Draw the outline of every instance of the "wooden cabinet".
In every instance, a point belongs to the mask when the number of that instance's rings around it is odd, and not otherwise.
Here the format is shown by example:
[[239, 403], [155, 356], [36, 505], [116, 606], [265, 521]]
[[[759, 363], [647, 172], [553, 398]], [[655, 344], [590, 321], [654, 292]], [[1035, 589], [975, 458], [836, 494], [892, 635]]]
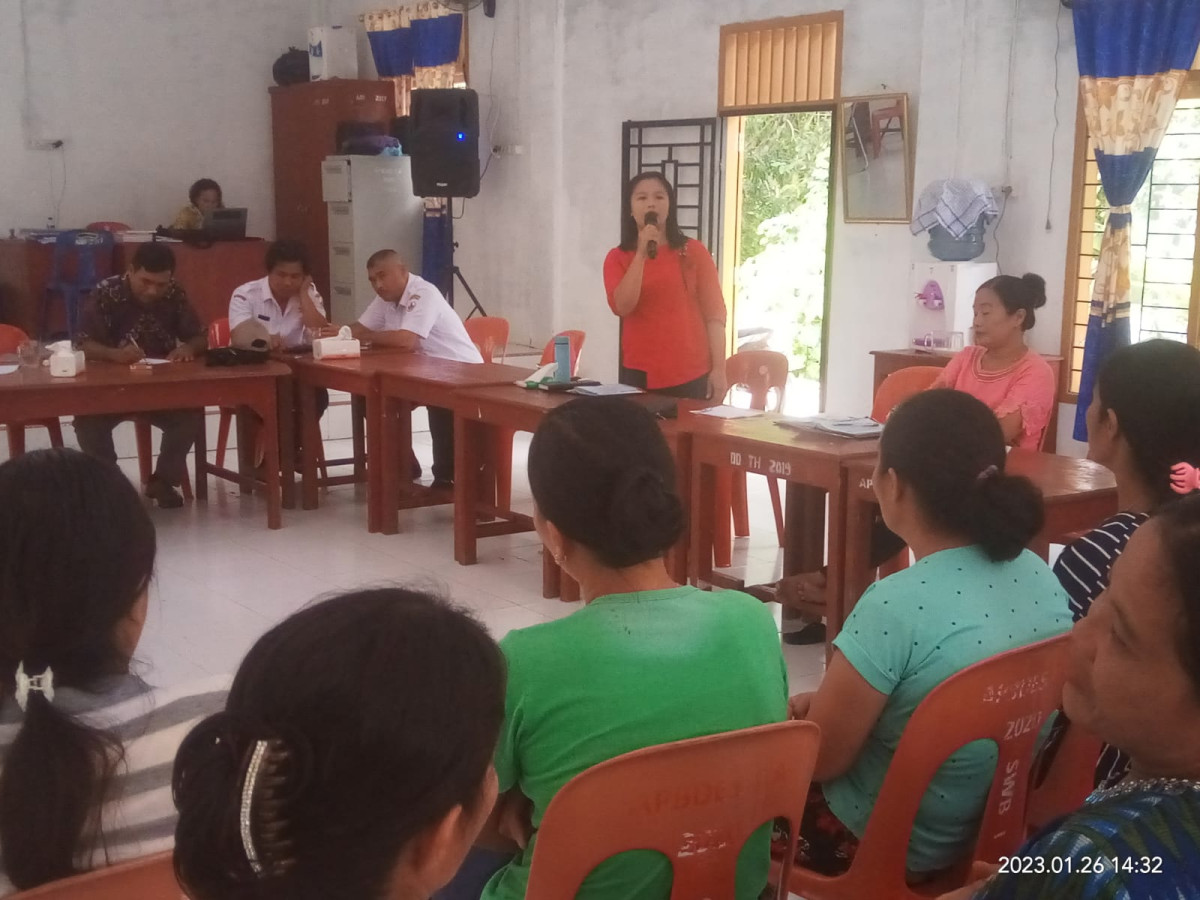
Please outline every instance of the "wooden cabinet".
[[[897, 370], [914, 366], [932, 366], [945, 367], [954, 354], [934, 351], [925, 351], [914, 349], [905, 349], [890, 351], [881, 350], [870, 352], [874, 359], [874, 391], [878, 391], [879, 386], [888, 375]], [[1058, 417], [1057, 396], [1056, 402], [1048, 424], [1042, 448], [1046, 452], [1055, 454], [1057, 445]], [[1042, 355], [1053, 371], [1055, 386], [1059, 385], [1063, 358], [1059, 356]]]
[[334, 80], [270, 88], [274, 161], [275, 221], [277, 237], [301, 240], [307, 248], [315, 284], [324, 297], [330, 298], [328, 214], [322, 197], [321, 164], [325, 157], [337, 153], [337, 134], [339, 123], [382, 123], [386, 128], [397, 114], [397, 91], [392, 81]]

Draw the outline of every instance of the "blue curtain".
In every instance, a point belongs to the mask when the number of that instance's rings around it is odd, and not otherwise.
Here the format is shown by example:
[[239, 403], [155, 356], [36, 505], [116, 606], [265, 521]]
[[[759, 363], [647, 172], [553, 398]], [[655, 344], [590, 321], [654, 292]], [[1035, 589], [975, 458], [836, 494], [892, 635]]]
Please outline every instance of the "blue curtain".
[[1111, 352], [1130, 342], [1130, 207], [1146, 179], [1200, 41], [1200, 0], [1075, 0], [1074, 20], [1081, 85], [1081, 99], [1104, 190], [1110, 209], [1097, 265], [1086, 336], [1074, 438], [1087, 440], [1086, 417], [1098, 371]]
[[[455, 13], [431, 18], [411, 18], [410, 24], [384, 30], [368, 30], [367, 34], [378, 73], [382, 77], [413, 76], [415, 68], [428, 68], [455, 63], [458, 59], [463, 28], [463, 14]], [[397, 15], [393, 21], [400, 23], [404, 17]]]

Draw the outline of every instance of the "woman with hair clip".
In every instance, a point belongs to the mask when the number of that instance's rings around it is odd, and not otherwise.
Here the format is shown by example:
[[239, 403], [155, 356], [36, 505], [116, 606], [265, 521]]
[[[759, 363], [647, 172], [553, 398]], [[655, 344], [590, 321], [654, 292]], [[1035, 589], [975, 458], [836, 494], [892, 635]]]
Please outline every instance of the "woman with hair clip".
[[175, 856], [177, 878], [192, 900], [423, 900], [450, 879], [486, 819], [497, 794], [492, 757], [504, 712], [504, 668], [500, 652], [483, 627], [465, 612], [433, 596], [413, 590], [382, 588], [355, 592], [318, 602], [289, 617], [258, 640], [238, 669], [225, 710], [205, 720], [185, 740], [176, 760], [173, 784], [179, 815]]
[[[1055, 382], [1050, 364], [1025, 344], [1025, 335], [1036, 323], [1035, 311], [1046, 304], [1045, 282], [1039, 275], [1028, 273], [1023, 276], [999, 275], [987, 281], [975, 291], [973, 327], [974, 343], [953, 357], [931, 387], [957, 389], [985, 402], [1000, 423], [1005, 444], [1037, 450], [1055, 409]], [[822, 570], [784, 578], [778, 583], [776, 597], [780, 602], [811, 614], [825, 602], [826, 572]], [[902, 541], [877, 520], [871, 542], [870, 565], [875, 568], [905, 549]], [[812, 621], [799, 631], [784, 635], [785, 642], [803, 644], [824, 642], [826, 628], [818, 621]]]
[[[939, 683], [981, 659], [1064, 632], [1071, 625], [1063, 590], [1045, 562], [1024, 547], [1043, 525], [1042, 499], [1029, 480], [1005, 474], [1005, 442], [999, 421], [983, 403], [963, 392], [939, 389], [921, 393], [898, 406], [885, 425], [873, 480], [884, 521], [913, 549], [916, 564], [871, 586], [858, 602], [834, 642], [834, 652], [818, 691], [791, 698], [791, 716], [815, 721], [822, 729], [821, 748], [801, 828], [797, 863], [830, 875], [844, 873], [853, 859], [901, 735], [917, 706]], [[916, 878], [956, 863], [972, 845], [997, 756], [992, 746], [977, 742], [958, 751], [932, 781], [921, 804], [909, 843], [908, 868]]]
[[171, 848], [175, 822], [169, 787], [170, 766], [181, 739], [194, 722], [220, 706], [225, 698], [216, 681], [167, 690], [153, 689], [129, 670], [147, 616], [148, 590], [156, 554], [155, 530], [136, 490], [116, 466], [70, 449], [31, 452], [0, 465], [0, 758], [0, 895], [26, 889], [92, 869]]
[[[1112, 566], [1130, 538], [1152, 512], [1178, 496], [1172, 485], [1177, 467], [1200, 465], [1200, 350], [1176, 341], [1152, 340], [1125, 347], [1113, 353], [1101, 367], [1088, 413], [1088, 457], [1110, 469], [1115, 476], [1120, 511], [1066, 546], [1053, 567], [1068, 594], [1072, 616], [1077, 622], [1087, 614], [1093, 602], [1107, 587]], [[1129, 758], [1112, 747], [1106, 747], [1097, 765], [1096, 785], [1114, 784], [1127, 773]]]
[[[506, 846], [492, 829], [442, 897], [516, 900], [525, 896], [539, 823], [554, 796], [569, 780], [592, 766], [625, 753], [663, 743], [782, 721], [786, 713], [787, 677], [773, 617], [763, 605], [745, 594], [676, 585], [667, 572], [662, 555], [679, 540], [685, 516], [675, 489], [674, 462], [653, 416], [642, 406], [621, 398], [588, 398], [567, 404], [547, 414], [531, 442], [528, 468], [535, 505], [535, 524], [545, 549], [579, 585], [586, 605], [566, 618], [509, 633], [501, 642], [509, 673], [505, 718], [495, 762], [503, 799], [494, 816], [517, 841]], [[640, 851], [618, 855], [595, 868], [576, 896], [582, 900], [667, 900], [671, 892], [671, 865], [661, 854]], [[767, 880], [769, 833], [765, 827], [740, 850], [737, 900], [757, 899]]]
[[602, 270], [610, 308], [621, 320], [621, 383], [674, 397], [722, 401], [728, 389], [725, 372], [726, 310], [716, 266], [709, 251], [699, 241], [685, 237], [678, 224], [675, 190], [660, 172], [643, 172], [632, 179], [622, 199], [622, 243], [608, 253]]
[[1093, 792], [1077, 812], [1054, 821], [1019, 848], [993, 877], [945, 896], [942, 900], [1150, 900], [1200, 897], [1200, 496], [1161, 507], [1133, 536], [1113, 566], [1111, 583], [1072, 630], [1063, 705], [1068, 717], [1130, 756], [1132, 768], [1119, 784]]

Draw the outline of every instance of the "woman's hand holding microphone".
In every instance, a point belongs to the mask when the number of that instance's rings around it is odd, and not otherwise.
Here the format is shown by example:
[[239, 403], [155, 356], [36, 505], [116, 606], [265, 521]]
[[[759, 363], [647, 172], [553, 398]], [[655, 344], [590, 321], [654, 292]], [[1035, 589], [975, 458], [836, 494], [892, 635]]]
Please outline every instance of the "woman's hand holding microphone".
[[638, 254], [652, 260], [656, 258], [658, 246], [661, 236], [657, 212], [650, 211], [645, 214], [643, 226], [639, 232], [638, 239]]

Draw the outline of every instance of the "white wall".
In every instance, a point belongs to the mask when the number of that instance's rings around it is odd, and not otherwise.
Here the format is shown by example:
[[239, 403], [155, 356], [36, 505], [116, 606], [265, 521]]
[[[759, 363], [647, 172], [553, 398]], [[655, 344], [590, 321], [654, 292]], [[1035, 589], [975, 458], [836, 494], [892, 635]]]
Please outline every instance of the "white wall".
[[[119, 0], [0, 0], [0, 225], [0, 229], [45, 225], [61, 192], [60, 226], [71, 227], [102, 219], [124, 221], [140, 229], [168, 223], [187, 200], [186, 189], [197, 177], [214, 177], [223, 185], [227, 204], [249, 207], [251, 233], [269, 236], [273, 230], [272, 162], [268, 95], [273, 61], [290, 45], [306, 48], [310, 0], [206, 0]], [[65, 139], [63, 152], [28, 150], [26, 140]], [[23, 52], [20, 19], [24, 7], [28, 55]], [[62, 187], [62, 163], [66, 163], [66, 186]]]
[[[1000, 230], [1000, 267], [1009, 272], [1035, 271], [1046, 277], [1050, 298], [1032, 338], [1037, 350], [1058, 353], [1077, 76], [1071, 18], [1048, 0], [694, 0], [499, 0], [496, 20], [471, 13], [471, 86], [496, 98], [498, 117], [492, 143], [524, 145], [525, 154], [492, 159], [480, 196], [468, 202], [458, 227], [459, 259], [492, 313], [510, 317], [514, 335], [540, 344], [556, 329], [579, 326], [589, 332], [584, 369], [607, 378], [616, 373], [617, 324], [604, 302], [599, 266], [616, 239], [622, 121], [713, 116], [715, 109], [719, 25], [724, 23], [845, 8], [843, 93], [907, 91], [916, 121], [916, 189], [935, 178], [961, 175], [1014, 186]], [[905, 225], [843, 224], [840, 188], [833, 245], [828, 408], [843, 411], [865, 409], [873, 381], [868, 351], [905, 345], [907, 339], [910, 262], [929, 259], [924, 237], [913, 238]], [[333, 16], [350, 24], [373, 0], [334, 0]], [[997, 243], [989, 236], [988, 258], [994, 258]]]

